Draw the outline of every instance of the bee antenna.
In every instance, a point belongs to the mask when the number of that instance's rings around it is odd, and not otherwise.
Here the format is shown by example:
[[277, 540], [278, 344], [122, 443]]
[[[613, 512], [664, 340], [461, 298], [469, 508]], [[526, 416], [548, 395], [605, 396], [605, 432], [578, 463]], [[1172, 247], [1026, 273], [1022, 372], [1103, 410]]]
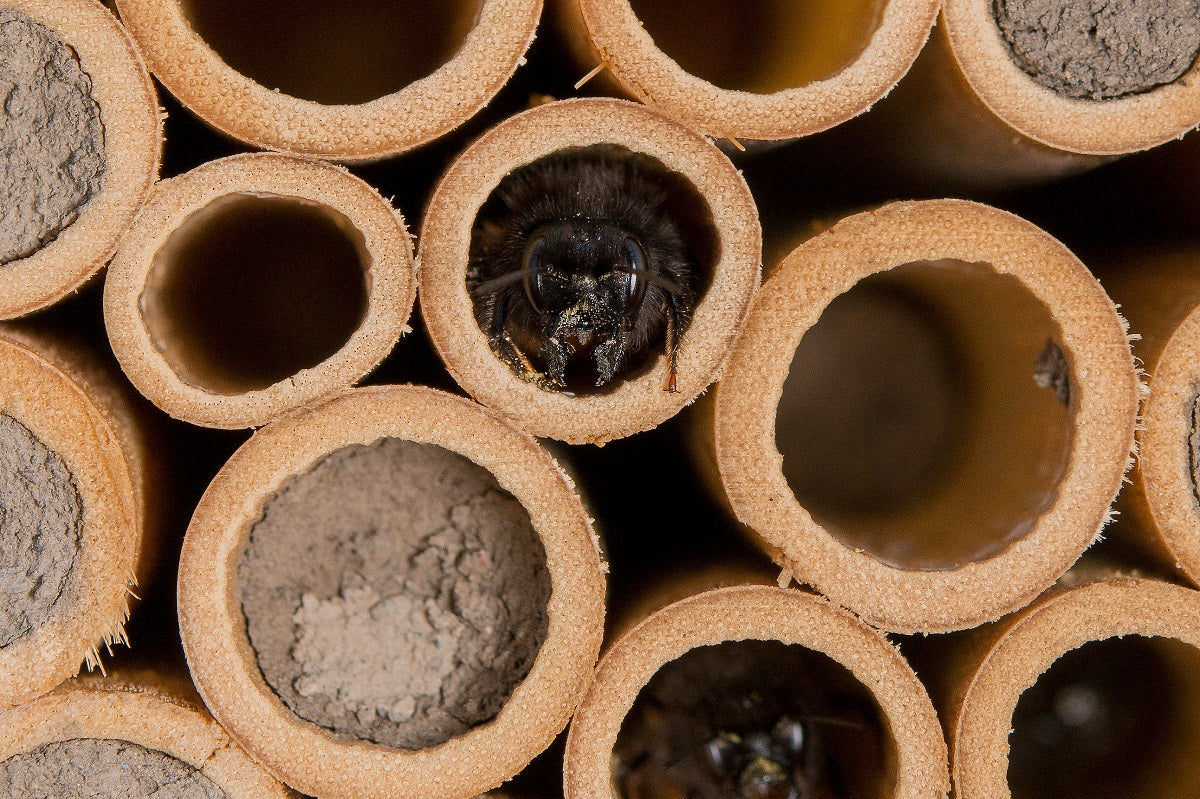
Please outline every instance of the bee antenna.
[[517, 282], [538, 271], [537, 269], [532, 267], [521, 270], [507, 273], [498, 277], [483, 282], [473, 287], [469, 292], [474, 296], [482, 296], [488, 294], [494, 293], [507, 286]]

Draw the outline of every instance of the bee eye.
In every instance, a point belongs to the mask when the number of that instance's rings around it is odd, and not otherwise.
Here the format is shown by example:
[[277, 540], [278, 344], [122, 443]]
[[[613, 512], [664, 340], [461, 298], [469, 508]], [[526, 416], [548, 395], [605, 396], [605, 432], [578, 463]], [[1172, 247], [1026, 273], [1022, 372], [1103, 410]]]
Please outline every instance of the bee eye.
[[625, 275], [626, 297], [626, 311], [632, 313], [640, 303], [646, 282], [642, 275], [647, 272], [646, 259], [645, 253], [638, 241], [631, 237], [625, 237], [624, 242], [624, 250], [628, 260], [629, 270], [622, 270]]
[[523, 269], [523, 282], [526, 298], [535, 312], [542, 314], [542, 304], [540, 300], [544, 290], [544, 266], [542, 258], [546, 245], [546, 235], [537, 235], [529, 241], [525, 249]]

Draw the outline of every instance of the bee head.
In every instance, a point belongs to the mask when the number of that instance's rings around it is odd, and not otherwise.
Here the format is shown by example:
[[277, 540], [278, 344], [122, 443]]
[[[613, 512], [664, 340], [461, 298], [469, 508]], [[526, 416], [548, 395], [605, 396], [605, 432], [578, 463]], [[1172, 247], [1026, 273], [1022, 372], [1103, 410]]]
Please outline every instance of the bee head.
[[524, 293], [531, 307], [542, 319], [547, 337], [572, 338], [585, 347], [596, 337], [609, 337], [619, 328], [627, 329], [637, 312], [645, 292], [646, 257], [641, 245], [633, 236], [611, 222], [580, 218], [542, 225], [530, 236], [524, 252]]

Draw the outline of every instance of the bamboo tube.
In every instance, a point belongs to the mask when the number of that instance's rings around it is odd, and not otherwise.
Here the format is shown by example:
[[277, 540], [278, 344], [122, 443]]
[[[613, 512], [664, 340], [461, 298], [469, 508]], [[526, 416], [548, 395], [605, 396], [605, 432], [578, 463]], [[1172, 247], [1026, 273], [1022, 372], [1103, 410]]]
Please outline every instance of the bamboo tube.
[[183, 104], [217, 129], [253, 146], [323, 158], [364, 161], [398, 154], [443, 135], [467, 120], [491, 100], [513, 73], [533, 39], [541, 8], [541, 0], [468, 0], [435, 6], [370, 0], [340, 3], [335, 14], [325, 3], [242, 2], [218, 0], [118, 0], [121, 17], [144, 52], [152, 72]]
[[1135, 335], [1133, 351], [1144, 367], [1150, 390], [1143, 404], [1138, 440], [1138, 459], [1117, 507], [1133, 520], [1141, 542], [1170, 567], [1180, 571], [1194, 583], [1200, 584], [1200, 486], [1200, 331], [1200, 276], [1195, 269], [1200, 262], [1200, 246], [1182, 241], [1111, 250], [1099, 276], [1130, 322]]
[[[906, 78], [868, 120], [882, 168], [937, 185], [998, 189], [1050, 180], [1095, 167], [1108, 158], [1151, 148], [1184, 135], [1200, 122], [1200, 63], [1195, 60], [1200, 34], [1194, 7], [1184, 3], [1106, 5], [1093, 12], [1085, 3], [1024, 3], [1025, 10], [1046, 11], [1045, 19], [1058, 20], [1058, 28], [1047, 30], [1045, 21], [1015, 16], [1005, 23], [1017, 45], [1011, 46], [994, 10], [1005, 7], [1020, 8], [1017, 3], [986, 0], [948, 0], [942, 4], [940, 24]], [[1167, 71], [1165, 62], [1173, 62], [1179, 71]]]
[[475, 403], [427, 388], [395, 386], [352, 390], [326, 404], [285, 417], [259, 430], [227, 463], [202, 498], [185, 538], [178, 577], [181, 636], [196, 685], [215, 716], [251, 755], [297, 790], [325, 797], [467, 797], [494, 788], [520, 770], [562, 730], [589, 681], [602, 636], [604, 581], [590, 521], [561, 469], [535, 441]]
[[7, 796], [153, 796], [168, 799], [286, 799], [295, 795], [248, 758], [198, 703], [154, 685], [130, 685], [108, 680], [90, 680], [64, 686], [34, 701], [0, 715], [0, 792]]
[[1088, 270], [1056, 240], [1019, 218], [985, 205], [949, 200], [897, 203], [850, 217], [794, 249], [767, 280], [715, 394], [713, 436], [719, 478], [735, 515], [784, 569], [877, 626], [897, 632], [931, 632], [972, 627], [1022, 606], [1055, 581], [1098, 535], [1130, 461], [1139, 386], [1122, 319]]
[[216, 160], [158, 185], [112, 263], [105, 287], [105, 322], [114, 352], [135, 387], [173, 417], [203, 426], [233, 428], [260, 425], [283, 412], [347, 388], [377, 366], [406, 330], [415, 292], [411, 244], [401, 216], [372, 187], [338, 167], [276, 154], [247, 154]]
[[[504, 121], [479, 139], [454, 162], [436, 188], [422, 225], [419, 279], [422, 309], [433, 343], [453, 377], [477, 400], [506, 414], [533, 434], [573, 442], [602, 442], [652, 428], [691, 402], [715, 379], [743, 322], [759, 280], [761, 234], [753, 199], [737, 170], [717, 148], [680, 124], [644, 106], [613, 99], [581, 99], [544, 104]], [[661, 341], [648, 343], [638, 356], [658, 355], [651, 363], [634, 365], [601, 391], [584, 384], [567, 391], [547, 390], [520, 376], [494, 352], [477, 316], [478, 307], [468, 288], [473, 238], [486, 224], [482, 210], [505, 175], [559, 153], [600, 152], [640, 158], [648, 171], [662, 166], [666, 200], [659, 208], [677, 218], [691, 271], [705, 284], [678, 349], [676, 391], [667, 391], [669, 365]], [[647, 299], [638, 315], [659, 312]]]
[[602, 658], [594, 682], [571, 723], [565, 761], [565, 793], [568, 799], [640, 799], [653, 796], [710, 795], [687, 792], [704, 783], [731, 796], [739, 785], [737, 757], [722, 760], [720, 752], [760, 733], [801, 726], [800, 745], [790, 757], [772, 752], [795, 786], [822, 795], [823, 777], [843, 780], [854, 797], [943, 797], [949, 789], [945, 743], [929, 697], [906, 662], [882, 634], [827, 601], [804, 592], [761, 586], [737, 586], [700, 593], [656, 612], [621, 637]]
[[579, 60], [588, 66], [601, 65], [607, 83], [628, 97], [649, 103], [711, 137], [771, 141], [796, 138], [824, 130], [863, 112], [886, 94], [905, 74], [928, 37], [939, 4], [928, 0], [830, 0], [812, 3], [719, 3], [681, 4], [651, 0], [565, 0], [564, 26]]
[[99, 665], [99, 650], [125, 640], [124, 629], [135, 587], [149, 576], [154, 544], [146, 539], [148, 519], [154, 519], [147, 443], [129, 400], [85, 353], [9, 327], [0, 330], [0, 506], [5, 542], [2, 566], [3, 614], [0, 647], [0, 710], [42, 694], [78, 672], [85, 661], [90, 668]]
[[1052, 593], [984, 633], [949, 678], [953, 691], [946, 721], [950, 737], [955, 795], [964, 799], [1076, 795], [1129, 797], [1191, 796], [1200, 788], [1194, 764], [1200, 749], [1200, 730], [1195, 721], [1200, 708], [1200, 593], [1148, 579], [1114, 578]]
[[44, 308], [73, 292], [105, 265], [140, 207], [158, 173], [162, 128], [154, 89], [138, 51], [115, 17], [96, 0], [4, 0], [0, 5], [0, 60], [7, 84], [5, 110], [0, 110], [0, 151], [4, 152], [4, 168], [0, 172], [0, 319], [11, 319]]

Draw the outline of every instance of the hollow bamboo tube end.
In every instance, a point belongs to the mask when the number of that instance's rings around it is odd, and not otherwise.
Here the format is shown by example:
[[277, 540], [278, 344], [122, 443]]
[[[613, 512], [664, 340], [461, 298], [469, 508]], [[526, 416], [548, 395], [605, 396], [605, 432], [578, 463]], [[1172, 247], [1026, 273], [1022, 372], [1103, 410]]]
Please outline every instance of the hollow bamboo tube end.
[[[1170, 82], [1121, 95], [1099, 99], [1071, 96], [1044, 85], [1022, 69], [998, 24], [993, 3], [988, 0], [947, 0], [942, 7], [942, 19], [955, 61], [973, 91], [990, 111], [1007, 125], [1030, 139], [1063, 151], [1095, 155], [1119, 155], [1146, 149], [1180, 137], [1200, 123], [1200, 61], [1193, 56], [1189, 67]], [[1152, 28], [1161, 36], [1167, 29], [1182, 35], [1186, 27], [1162, 20], [1146, 20], [1140, 30], [1131, 19], [1129, 33], [1114, 32], [1122, 20], [1099, 19], [1100, 33], [1092, 32], [1099, 44], [1082, 45], [1090, 52], [1081, 52], [1060, 71], [1069, 78], [1087, 76], [1092, 68], [1087, 61], [1099, 52], [1102, 59], [1162, 59], [1161, 41], [1154, 52], [1137, 51], [1145, 46]], [[1066, 44], [1051, 42], [1046, 46], [1048, 54], [1067, 49]], [[1058, 21], [1063, 29], [1075, 22], [1065, 17]], [[1109, 9], [1101, 9], [1099, 18], [1112, 14]], [[1096, 64], [1098, 74], [1104, 67]]]
[[[577, 443], [602, 442], [653, 428], [689, 404], [718, 376], [742, 323], [759, 280], [761, 237], [756, 208], [746, 184], [730, 161], [712, 143], [662, 114], [631, 102], [608, 99], [580, 99], [545, 104], [506, 120], [479, 139], [456, 160], [436, 188], [423, 221], [419, 274], [422, 308], [431, 338], [453, 377], [478, 401], [507, 415], [533, 434]], [[564, 392], [544, 389], [521, 377], [491, 350], [488, 334], [480, 328], [467, 282], [473, 232], [482, 208], [506, 174], [556, 153], [593, 146], [616, 147], [656, 161], [682, 186], [686, 209], [680, 218], [714, 244], [696, 249], [711, 253], [701, 265], [709, 280], [678, 348], [676, 391], [666, 391], [667, 355], [659, 354], [649, 368], [619, 378], [615, 388], [572, 396]]]
[[[829, 707], [816, 709], [822, 691], [838, 692], [833, 685], [822, 684], [814, 674], [842, 674], [841, 690], [853, 684], [879, 715], [874, 721], [858, 715], [843, 728], [838, 721], [824, 730], [828, 752], [836, 762], [836, 729], [851, 730], [861, 745], [875, 730], [883, 737], [880, 761], [852, 776], [881, 775], [876, 785], [859, 786], [867, 796], [908, 797], [944, 796], [949, 788], [945, 742], [930, 699], [908, 664], [882, 634], [821, 598], [800, 591], [761, 586], [740, 586], [706, 591], [659, 610], [622, 636], [603, 657], [591, 688], [571, 723], [565, 758], [565, 792], [568, 799], [615, 799], [634, 795], [616, 790], [621, 750], [630, 746], [625, 739], [636, 735], [636, 703], [654, 679], [704, 650], [743, 644], [765, 644], [793, 654], [800, 650], [833, 668], [793, 671], [776, 666], [793, 688], [813, 681], [814, 697], [800, 698], [801, 707], [780, 708], [791, 699], [788, 689], [777, 695], [761, 688], [776, 715], [781, 713], [806, 726], [806, 746], [819, 740]], [[715, 741], [723, 733], [748, 734], [747, 729], [721, 729], [720, 710], [703, 705], [704, 697], [719, 705], [730, 686], [696, 685], [702, 703], [691, 708], [679, 730], [671, 729], [670, 710], [664, 706], [650, 723], [659, 738], [696, 744], [696, 752], [675, 753], [674, 774], [685, 773], [677, 758], [696, 759], [695, 771], [704, 773], [705, 740], [691, 741], [696, 724], [709, 723], [718, 727], [708, 732]], [[638, 795], [674, 795], [659, 781], [659, 794], [644, 786]], [[804, 713], [803, 702], [815, 702], [811, 716]], [[768, 678], [772, 667], [757, 670], [759, 679]], [[653, 746], [671, 746], [671, 740], [654, 740]], [[695, 682], [703, 682], [709, 676], [697, 674]], [[723, 700], [736, 705], [737, 696]]]
[[[219, 130], [256, 147], [316, 157], [353, 161], [376, 159], [401, 153], [451, 131], [483, 107], [509, 79], [532, 41], [541, 10], [541, 0], [467, 0], [433, 8], [417, 3], [342, 3], [335, 12], [344, 18], [331, 22], [329, 6], [317, 3], [244, 4], [179, 0], [121, 0], [117, 4], [123, 20], [142, 49], [152, 71], [182, 103]], [[429, 63], [425, 54], [434, 52], [442, 57]], [[273, 48], [287, 49], [287, 59]]]
[[[1198, 786], [1194, 764], [1200, 741], [1195, 722], [1200, 703], [1197, 663], [1200, 658], [1200, 594], [1188, 589], [1145, 579], [1115, 578], [1049, 594], [981, 641], [975, 669], [965, 674], [947, 724], [951, 734], [952, 768], [956, 796], [973, 799], [1062, 794], [1057, 782], [1067, 775], [1076, 780], [1068, 790], [1083, 790], [1089, 794], [1140, 797], [1192, 794]], [[1091, 753], [1116, 750], [1121, 756], [1088, 762]]]
[[943, 631], [974, 626], [1022, 606], [1055, 581], [1098, 535], [1129, 464], [1140, 389], [1123, 322], [1099, 284], [1073, 255], [1043, 231], [1007, 213], [967, 201], [901, 202], [847, 218], [793, 250], [766, 281], [715, 395], [714, 449], [722, 485], [734, 512], [782, 567], [873, 624], [896, 632]]
[[[489, 790], [515, 774], [563, 729], [590, 679], [603, 631], [604, 578], [590, 522], [565, 474], [535, 441], [485, 409], [467, 400], [416, 386], [359, 389], [261, 428], [230, 460], [203, 496], [184, 541], [179, 578], [180, 631], [194, 680], [208, 707], [248, 752], [299, 791], [326, 797], [461, 797]], [[476, 597], [468, 580], [454, 577], [464, 568], [484, 568], [473, 579], [486, 582], [517, 549], [500, 526], [497, 541], [475, 549], [449, 540], [495, 503], [523, 508], [528, 530], [543, 551], [544, 565], [509, 581], [502, 590], [504, 602], [517, 606], [517, 595], [545, 582], [541, 633], [528, 670], [489, 719], [466, 729], [393, 745], [376, 741], [413, 730], [408, 721], [429, 710], [429, 696], [451, 695], [446, 686], [474, 668], [491, 669], [452, 644], [468, 634], [463, 626], [481, 606], [501, 600]], [[352, 550], [363, 559], [356, 576], [336, 575], [327, 589], [299, 584], [329, 567], [330, 559], [317, 554], [299, 561], [285, 556], [270, 567], [266, 525], [285, 508], [280, 500], [312, 490], [312, 480], [320, 481], [313, 505], [298, 510], [314, 518], [335, 517], [316, 543], [274, 541], [288, 552], [315, 546]], [[301, 595], [282, 613], [300, 633], [286, 667], [305, 671], [289, 692], [268, 685], [265, 639], [256, 637], [260, 619], [248, 617], [252, 591], [261, 583], [269, 595]], [[386, 516], [433, 520], [441, 532], [426, 541], [404, 542], [421, 532], [397, 533], [426, 571], [412, 564], [397, 578], [381, 539], [357, 522], [368, 500], [355, 493], [361, 483], [383, 481], [370, 499]], [[422, 455], [455, 462], [447, 477], [426, 476], [440, 493], [425, 500], [397, 499], [419, 480], [407, 468], [395, 477], [376, 456], [386, 447], [426, 447]], [[496, 486], [464, 501], [454, 499], [463, 481], [453, 476], [463, 463], [471, 473], [489, 472]], [[334, 692], [348, 712], [333, 722], [316, 718], [295, 691], [332, 705]], [[367, 612], [350, 606], [377, 593], [381, 619], [373, 629]], [[320, 646], [320, 635], [359, 636], [357, 645]], [[513, 619], [515, 638], [529, 642], [525, 619]], [[425, 601], [412, 592], [427, 584], [442, 587]], [[463, 552], [462, 559], [439, 560], [439, 547]], [[460, 698], [469, 705], [479, 692], [475, 684]], [[499, 662], [515, 644], [510, 642], [495, 655]], [[358, 678], [336, 666], [342, 657]], [[354, 459], [379, 476], [355, 470]], [[442, 607], [450, 591], [459, 605]], [[363, 662], [389, 676], [364, 672]], [[392, 571], [364, 578], [370, 568]], [[413, 601], [419, 613], [405, 615]]]
[[247, 757], [205, 711], [174, 695], [143, 685], [110, 685], [99, 679], [68, 685], [0, 716], [0, 786], [7, 786], [15, 797], [31, 786], [50, 790], [49, 795], [87, 795], [99, 784], [105, 790], [148, 791], [146, 786], [158, 780], [157, 790], [194, 791], [198, 795], [237, 799], [290, 799], [293, 794]]
[[143, 563], [143, 453], [131, 450], [125, 423], [110, 409], [109, 398], [95, 396], [98, 386], [76, 379], [64, 365], [0, 330], [0, 436], [5, 536], [11, 538], [18, 560], [15, 568], [6, 569], [4, 622], [0, 647], [0, 709], [38, 696], [79, 671], [83, 662], [98, 663], [100, 648], [124, 640], [124, 624]]
[[154, 89], [137, 48], [114, 16], [97, 1], [71, 2], [64, 0], [6, 0], [2, 4], [4, 48], [11, 54], [10, 93], [22, 110], [5, 123], [6, 173], [0, 196], [0, 320], [19, 317], [45, 307], [65, 297], [98, 272], [110, 258], [157, 177], [162, 136], [161, 121]]
[[364, 376], [385, 357], [407, 328], [416, 289], [411, 242], [399, 213], [370, 186], [337, 166], [275, 154], [250, 154], [220, 159], [158, 185], [111, 265], [104, 296], [105, 323], [113, 350], [133, 384], [155, 404], [176, 418], [208, 427], [235, 428], [257, 425], [308, 402], [342, 391]]
[[887, 0], [883, 2], [851, 2], [743, 4], [700, 3], [682, 6], [668, 2], [613, 0], [569, 0], [569, 32], [577, 49], [601, 65], [626, 95], [651, 104], [713, 138], [760, 140], [791, 139], [819, 132], [864, 112], [891, 89], [908, 70], [929, 35], [939, 5], [929, 0]]

